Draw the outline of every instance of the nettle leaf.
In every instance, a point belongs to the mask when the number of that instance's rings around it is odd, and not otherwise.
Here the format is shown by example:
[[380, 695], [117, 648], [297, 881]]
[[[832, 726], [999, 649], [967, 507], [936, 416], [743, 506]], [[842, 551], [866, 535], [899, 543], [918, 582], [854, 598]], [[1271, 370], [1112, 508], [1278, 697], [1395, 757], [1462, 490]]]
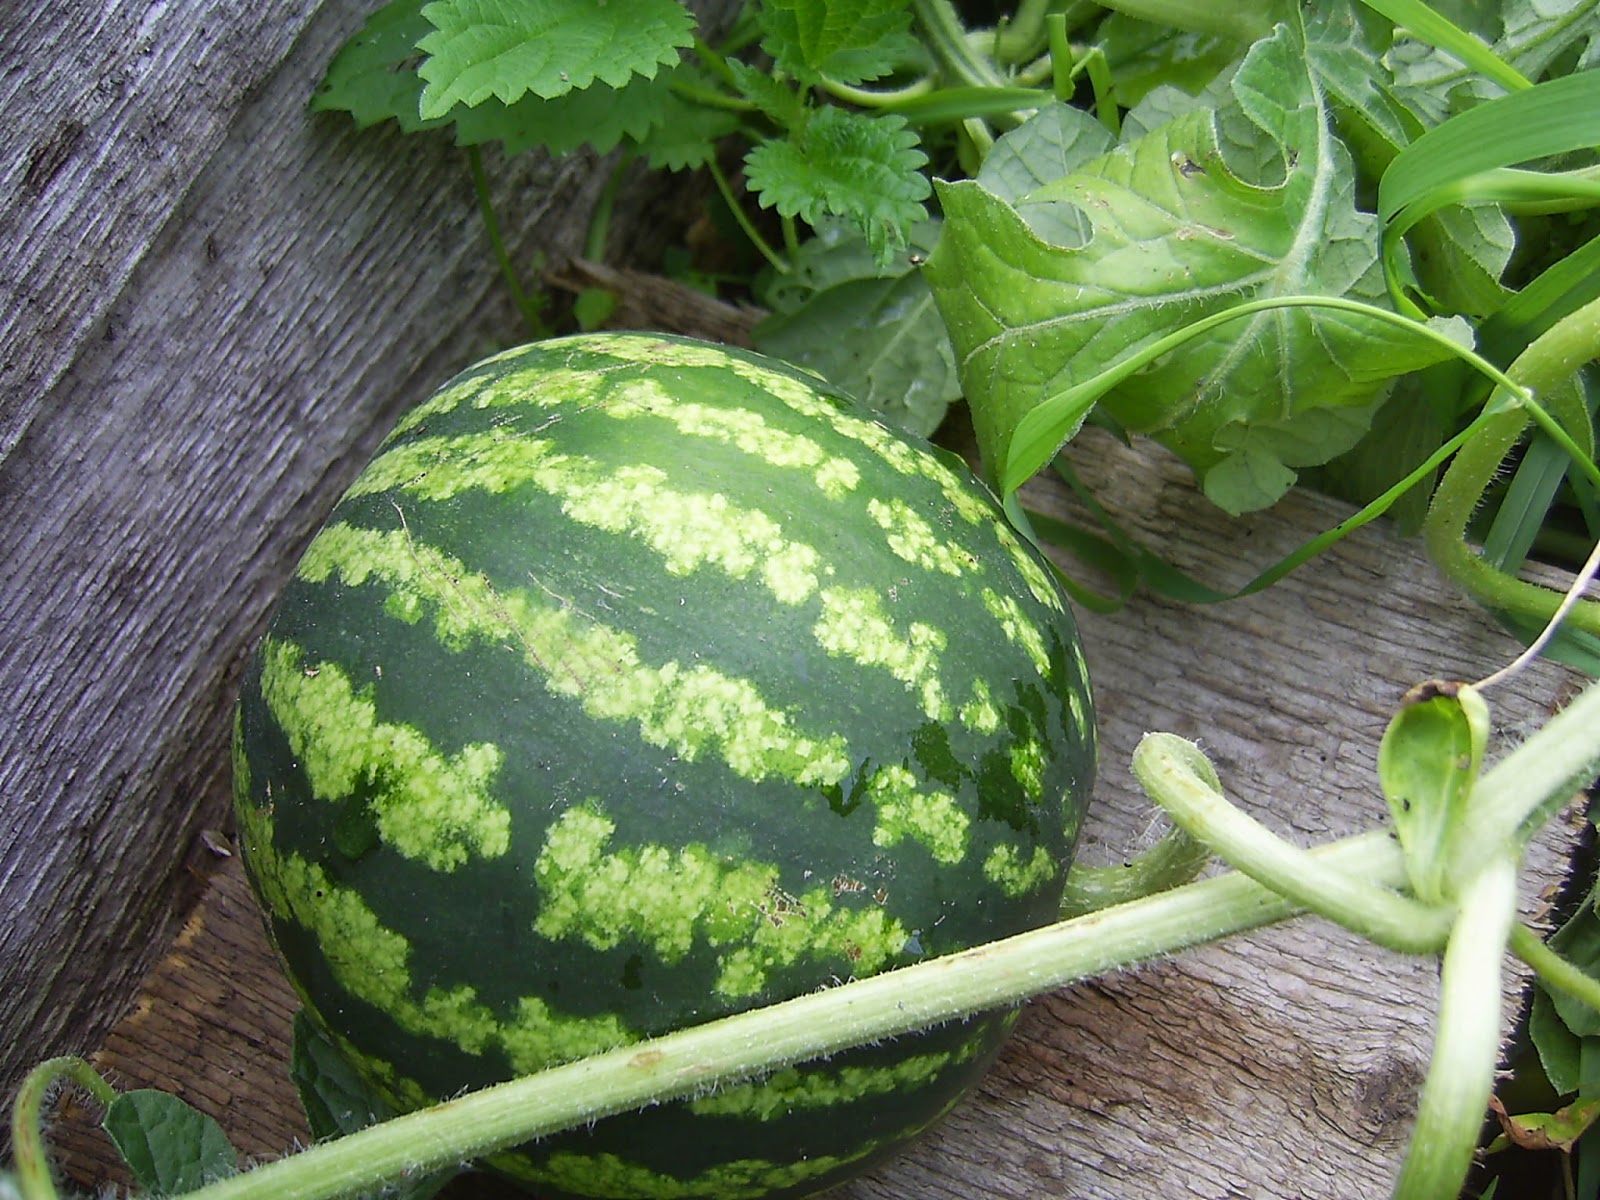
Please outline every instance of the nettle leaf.
[[418, 70], [426, 85], [420, 102], [424, 120], [445, 115], [458, 104], [473, 107], [493, 97], [510, 106], [530, 93], [547, 100], [590, 87], [597, 80], [619, 89], [637, 74], [653, 78], [660, 67], [678, 62], [680, 49], [693, 43], [694, 16], [677, 0], [610, 0], [602, 5], [592, 0], [436, 0], [421, 10], [434, 29], [418, 45], [429, 57]]
[[772, 57], [778, 70], [807, 83], [816, 83], [824, 77], [850, 85], [888, 75], [901, 61], [916, 54], [917, 44], [910, 34], [910, 0], [766, 0], [757, 13], [763, 33], [762, 47]]
[[[499, 141], [510, 154], [539, 146], [559, 156], [587, 145], [604, 154], [625, 140], [648, 146], [653, 165], [697, 165], [696, 153], [709, 148], [691, 144], [698, 138], [711, 139], [726, 131], [727, 118], [709, 109], [686, 114], [675, 109], [669, 82], [682, 67], [648, 76], [635, 74], [624, 86], [577, 89], [549, 100], [530, 94], [510, 105], [491, 97], [473, 107], [458, 104], [445, 115], [425, 120], [419, 114], [425, 85], [417, 70], [426, 57], [417, 47], [435, 28], [423, 14], [429, 0], [391, 0], [339, 51], [310, 107], [319, 111], [348, 111], [362, 127], [393, 118], [404, 132], [452, 127], [457, 145], [467, 146]], [[667, 127], [670, 115], [673, 127], [671, 138], [658, 146], [650, 139]]]
[[[717, 141], [739, 129], [739, 115], [728, 110], [688, 102], [680, 98], [669, 86], [662, 89], [659, 108], [646, 133], [629, 133], [652, 168], [675, 171], [696, 169], [715, 157]], [[622, 96], [638, 87], [640, 80], [617, 95]]]
[[434, 28], [421, 13], [426, 0], [392, 0], [371, 15], [363, 27], [336, 55], [310, 104], [312, 111], [347, 111], [362, 128], [390, 119], [396, 120], [405, 133], [446, 124], [448, 117], [423, 120], [419, 114], [423, 83], [416, 70], [426, 56], [416, 46]]
[[930, 221], [913, 229], [906, 252], [880, 268], [861, 234], [836, 223], [827, 223], [801, 249], [774, 300], [779, 309], [752, 331], [756, 349], [818, 372], [897, 425], [926, 436], [937, 428], [961, 390], [948, 337], [918, 264], [937, 241], [938, 224]]
[[466, 146], [499, 140], [509, 154], [540, 146], [557, 156], [587, 145], [604, 154], [625, 139], [643, 144], [666, 122], [672, 97], [669, 74], [663, 72], [654, 78], [638, 77], [622, 88], [589, 88], [546, 100], [530, 95], [509, 106], [492, 99], [472, 108], [459, 107], [452, 112], [458, 144]]
[[784, 129], [794, 128], [804, 121], [807, 110], [807, 98], [789, 80], [733, 58], [727, 64], [736, 85], [744, 98], [755, 104], [760, 111]]
[[746, 156], [746, 181], [763, 206], [776, 208], [784, 217], [797, 217], [814, 226], [829, 216], [844, 217], [862, 232], [877, 262], [887, 263], [895, 248], [905, 245], [911, 226], [928, 217], [923, 202], [932, 190], [921, 169], [927, 162], [916, 134], [899, 115], [863, 115], [832, 106], [815, 110], [788, 139], [765, 141]]
[[173, 1195], [195, 1190], [209, 1183], [238, 1173], [238, 1154], [217, 1122], [173, 1095], [153, 1089], [139, 1089], [119, 1094], [107, 1108], [102, 1124], [142, 1189], [157, 1195]]
[[[1179, 328], [1243, 302], [1297, 293], [1349, 297], [1386, 306], [1375, 218], [1356, 209], [1348, 152], [1329, 127], [1323, 92], [1308, 65], [1300, 31], [1289, 23], [1253, 46], [1227, 88], [1238, 119], [1226, 123], [1236, 141], [1253, 127], [1258, 161], [1272, 148], [1281, 182], [1262, 185], [1242, 179], [1222, 150], [1217, 117], [1194, 108], [1010, 204], [976, 181], [940, 185], [946, 229], [926, 272], [952, 336], [987, 471], [999, 479], [1016, 425], [1032, 408]], [[1389, 323], [1343, 311], [1299, 307], [1262, 312], [1231, 322], [1172, 351], [1103, 397], [1103, 411], [1128, 430], [1153, 436], [1183, 456], [1196, 470], [1213, 502], [1233, 513], [1263, 507], [1290, 485], [1296, 467], [1327, 460], [1351, 446], [1394, 377], [1439, 360], [1446, 351]], [[1092, 234], [1081, 246], [1054, 245], [1029, 226], [1018, 207], [1062, 201], [1080, 208]], [[1304, 415], [1322, 409], [1345, 411], [1318, 419], [1308, 438], [1291, 433]]]

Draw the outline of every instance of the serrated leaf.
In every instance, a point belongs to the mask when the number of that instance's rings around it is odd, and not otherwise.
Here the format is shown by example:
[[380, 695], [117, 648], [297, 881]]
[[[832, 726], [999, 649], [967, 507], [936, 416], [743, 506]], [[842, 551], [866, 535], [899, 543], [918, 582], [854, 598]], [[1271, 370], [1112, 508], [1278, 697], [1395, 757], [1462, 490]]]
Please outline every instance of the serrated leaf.
[[783, 310], [759, 324], [752, 333], [757, 349], [816, 371], [897, 425], [923, 435], [932, 434], [961, 392], [948, 339], [928, 287], [914, 264], [937, 239], [937, 224], [928, 223], [913, 234], [913, 253], [887, 269], [878, 269], [862, 237], [833, 227], [805, 244], [795, 265], [810, 285], [802, 298], [786, 296]]
[[459, 107], [452, 112], [457, 143], [464, 146], [500, 141], [508, 154], [540, 146], [554, 155], [568, 154], [586, 145], [604, 154], [626, 139], [643, 144], [665, 122], [672, 93], [667, 72], [653, 78], [637, 77], [624, 88], [590, 88], [547, 100], [530, 95], [509, 106], [492, 99], [473, 108]]
[[[674, 171], [696, 169], [715, 157], [717, 141], [738, 129], [740, 122], [737, 114], [727, 110], [685, 102], [668, 87], [660, 97], [658, 116], [643, 134], [631, 133], [631, 137], [652, 168]], [[637, 82], [623, 92], [631, 92]]]
[[362, 128], [390, 119], [396, 120], [403, 131], [411, 132], [444, 124], [447, 117], [424, 121], [418, 112], [424, 83], [416, 72], [424, 57], [416, 44], [434, 28], [421, 13], [426, 0], [391, 0], [370, 16], [360, 31], [339, 50], [309, 105], [313, 111], [347, 111]]
[[885, 76], [909, 54], [914, 54], [916, 44], [910, 37], [910, 0], [766, 0], [757, 13], [764, 35], [762, 45], [780, 71], [811, 85], [825, 78], [849, 85]]
[[928, 216], [923, 203], [932, 189], [920, 170], [927, 162], [917, 136], [900, 116], [886, 115], [871, 116], [829, 107], [816, 110], [788, 139], [768, 141], [754, 148], [746, 158], [746, 182], [764, 206], [815, 225], [829, 215], [845, 218], [861, 231], [878, 262], [886, 264], [895, 248], [904, 245], [911, 226]]
[[151, 1088], [120, 1093], [107, 1108], [102, 1124], [142, 1189], [157, 1195], [172, 1195], [194, 1190], [209, 1183], [238, 1173], [238, 1154], [216, 1121], [175, 1096]]
[[[975, 181], [941, 186], [946, 229], [927, 271], [952, 336], [987, 471], [1000, 478], [1016, 424], [1034, 407], [1199, 318], [1224, 311], [1245, 300], [1309, 293], [1384, 303], [1374, 219], [1356, 207], [1348, 153], [1334, 135], [1297, 26], [1286, 24], [1252, 48], [1228, 85], [1232, 108], [1254, 131], [1256, 161], [1275, 148], [1282, 182], [1266, 186], [1242, 179], [1222, 151], [1219, 120], [1197, 108], [1026, 196], [1027, 203], [1068, 202], [1084, 212], [1093, 236], [1080, 247], [1054, 245], [1038, 236], [1016, 210]], [[1301, 308], [1263, 312], [1227, 324], [1167, 354], [1100, 400], [1104, 411], [1130, 431], [1148, 434], [1181, 454], [1203, 478], [1237, 450], [1240, 426], [1284, 422], [1323, 406], [1367, 411], [1395, 376], [1439, 360], [1446, 351], [1385, 322], [1341, 311]], [[1292, 471], [1270, 469], [1258, 455], [1231, 463], [1206, 490], [1232, 511], [1255, 508], [1292, 478]]]
[[808, 105], [806, 97], [787, 79], [738, 60], [730, 60], [727, 65], [741, 94], [781, 128], [788, 129], [801, 125], [805, 117]]
[[601, 5], [592, 0], [436, 0], [421, 10], [434, 29], [418, 45], [429, 57], [418, 70], [426, 85], [420, 102], [424, 120], [445, 115], [458, 104], [473, 107], [493, 97], [510, 106], [530, 93], [547, 100], [589, 88], [596, 80], [619, 89], [637, 74], [652, 79], [660, 67], [678, 62], [680, 50], [692, 43], [693, 17], [678, 0], [611, 0]]

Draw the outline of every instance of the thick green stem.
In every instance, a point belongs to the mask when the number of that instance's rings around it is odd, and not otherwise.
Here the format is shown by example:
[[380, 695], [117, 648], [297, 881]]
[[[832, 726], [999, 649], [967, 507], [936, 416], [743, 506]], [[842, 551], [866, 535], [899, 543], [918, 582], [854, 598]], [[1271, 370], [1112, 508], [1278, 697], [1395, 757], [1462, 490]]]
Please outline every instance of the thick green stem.
[[1171, 734], [1147, 734], [1134, 752], [1133, 770], [1141, 785], [1175, 823], [1231, 865], [1272, 890], [1384, 946], [1408, 953], [1431, 953], [1446, 945], [1454, 913], [1449, 909], [1433, 907], [1353, 877], [1316, 859], [1311, 853], [1281, 839], [1226, 799], [1207, 760], [1194, 744]]
[[[370, 1187], [378, 1180], [453, 1164], [571, 1126], [869, 1042], [1011, 1004], [1072, 982], [1289, 917], [1300, 911], [1290, 901], [1235, 872], [952, 955], [763, 1008], [506, 1083], [394, 1120], [192, 1192], [187, 1200], [322, 1200]], [[1378, 832], [1328, 844], [1314, 854], [1318, 861], [1375, 885], [1396, 886], [1405, 880], [1405, 865], [1392, 839]]]
[[61, 1082], [73, 1082], [85, 1088], [99, 1104], [109, 1105], [117, 1094], [84, 1059], [67, 1056], [47, 1060], [32, 1070], [24, 1080], [13, 1105], [11, 1135], [17, 1182], [24, 1200], [55, 1200], [57, 1196], [43, 1139], [44, 1109], [51, 1090]]
[[[1434, 561], [1458, 585], [1490, 609], [1513, 612], [1547, 622], [1562, 604], [1563, 594], [1520, 580], [1492, 567], [1466, 542], [1466, 529], [1474, 511], [1534, 413], [1528, 406], [1519, 405], [1483, 418], [1476, 434], [1457, 454], [1435, 490], [1422, 535]], [[1551, 391], [1600, 354], [1600, 300], [1593, 301], [1567, 316], [1531, 344], [1508, 369], [1507, 374], [1537, 396]], [[1565, 619], [1572, 627], [1600, 635], [1600, 603], [1585, 601], [1574, 606]]]
[[1515, 861], [1503, 857], [1489, 864], [1462, 893], [1460, 917], [1449, 939], [1441, 970], [1440, 1000], [1434, 1048], [1408, 1152], [1393, 1192], [1394, 1200], [1432, 1200], [1459, 1195], [1474, 1154], [1492, 1086], [1502, 1035], [1502, 972], [1507, 943], [1515, 917], [1517, 898]]

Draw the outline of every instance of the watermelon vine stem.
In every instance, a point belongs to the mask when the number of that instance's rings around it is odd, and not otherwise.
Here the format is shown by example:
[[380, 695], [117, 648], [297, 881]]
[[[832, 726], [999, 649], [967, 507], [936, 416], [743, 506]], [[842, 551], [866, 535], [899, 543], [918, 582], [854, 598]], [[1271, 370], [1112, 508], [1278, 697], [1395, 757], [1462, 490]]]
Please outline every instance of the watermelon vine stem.
[[[375, 1182], [451, 1165], [578, 1124], [759, 1074], [767, 1070], [1015, 1003], [1054, 988], [1287, 918], [1301, 911], [1294, 903], [1236, 871], [955, 954], [751, 1011], [501, 1084], [360, 1131], [189, 1193], [190, 1200], [324, 1200], [371, 1188]], [[1327, 844], [1312, 853], [1321, 864], [1381, 886], [1403, 886], [1407, 873], [1398, 847], [1386, 833], [1374, 832]]]
[[13, 1105], [11, 1130], [16, 1180], [20, 1193], [27, 1200], [55, 1200], [57, 1195], [42, 1137], [43, 1117], [47, 1098], [59, 1083], [71, 1082], [85, 1088], [100, 1105], [109, 1105], [117, 1095], [87, 1061], [75, 1056], [63, 1056], [47, 1060], [33, 1069], [24, 1080]]
[[1435, 1042], [1408, 1151], [1393, 1191], [1393, 1200], [1425, 1200], [1458, 1195], [1471, 1166], [1494, 1077], [1501, 1040], [1502, 975], [1506, 947], [1515, 920], [1517, 900], [1515, 855], [1505, 853], [1478, 873], [1460, 897], [1460, 912], [1443, 957]]

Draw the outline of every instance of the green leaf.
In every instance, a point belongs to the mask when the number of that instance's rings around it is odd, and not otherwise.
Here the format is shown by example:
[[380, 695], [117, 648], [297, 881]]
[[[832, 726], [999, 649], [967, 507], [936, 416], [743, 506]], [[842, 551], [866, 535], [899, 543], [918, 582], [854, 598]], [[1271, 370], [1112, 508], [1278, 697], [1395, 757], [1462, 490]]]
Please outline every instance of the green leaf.
[[929, 222], [914, 232], [910, 253], [891, 266], [879, 269], [861, 236], [830, 224], [805, 243], [795, 264], [814, 286], [802, 297], [785, 296], [785, 309], [764, 320], [752, 333], [757, 349], [814, 370], [897, 425], [923, 435], [933, 433], [960, 392], [949, 341], [927, 285], [914, 263], [937, 239], [937, 226]]
[[904, 59], [917, 53], [917, 44], [910, 36], [910, 0], [766, 0], [757, 13], [764, 34], [762, 46], [773, 58], [777, 69], [810, 85], [826, 78], [849, 85], [886, 76]]
[[831, 106], [813, 111], [804, 124], [787, 139], [769, 141], [755, 147], [746, 158], [747, 182], [763, 206], [776, 208], [784, 217], [798, 217], [814, 226], [830, 215], [845, 218], [862, 232], [877, 262], [887, 263], [894, 249], [905, 245], [912, 226], [928, 216], [922, 202], [932, 190], [921, 170], [927, 161], [915, 132], [907, 128], [905, 119], [892, 115], [870, 116]]
[[[1357, 210], [1349, 154], [1330, 130], [1323, 97], [1295, 27], [1286, 25], [1251, 49], [1229, 86], [1238, 121], [1196, 108], [1027, 195], [1026, 204], [1068, 202], [1082, 211], [1093, 235], [1083, 246], [1059, 246], [1040, 237], [1014, 207], [976, 181], [940, 185], [947, 226], [927, 271], [952, 336], [987, 471], [1000, 478], [1017, 425], [1029, 411], [1188, 324], [1243, 302], [1304, 293], [1382, 302], [1373, 218]], [[1390, 324], [1352, 313], [1308, 307], [1255, 313], [1184, 344], [1104, 395], [1102, 409], [1128, 430], [1157, 438], [1188, 460], [1207, 483], [1207, 494], [1233, 512], [1258, 507], [1285, 488], [1311, 453], [1284, 458], [1278, 439], [1309, 411], [1347, 409], [1342, 443], [1322, 446], [1328, 458], [1351, 444], [1361, 413], [1370, 411], [1394, 377], [1440, 359], [1447, 350]], [[1254, 163], [1276, 153], [1282, 182], [1266, 185], [1245, 181], [1222, 151], [1219, 129], [1255, 130]], [[1250, 436], [1259, 422], [1268, 435]]]
[[[1308, 15], [1308, 57], [1324, 86], [1339, 106], [1340, 127], [1353, 142], [1362, 175], [1376, 180], [1393, 159], [1423, 130], [1423, 118], [1409, 110], [1396, 92], [1392, 78], [1351, 5], [1321, 5]], [[1500, 282], [1516, 243], [1511, 225], [1499, 209], [1485, 206], [1470, 209], [1457, 206], [1441, 210], [1414, 228], [1411, 241], [1415, 252], [1411, 266], [1423, 291], [1435, 299], [1443, 311], [1477, 314], [1495, 310], [1507, 294]]]
[[1588, 72], [1555, 79], [1474, 107], [1421, 136], [1395, 157], [1381, 178], [1378, 191], [1378, 212], [1383, 224], [1386, 269], [1392, 291], [1398, 289], [1404, 277], [1398, 257], [1403, 235], [1423, 218], [1445, 206], [1470, 197], [1462, 186], [1472, 181], [1509, 180], [1524, 173], [1496, 173], [1501, 167], [1600, 144], [1600, 73]]
[[603, 154], [626, 139], [645, 146], [668, 119], [672, 97], [669, 74], [664, 72], [653, 78], [637, 77], [624, 88], [589, 88], [546, 100], [530, 95], [509, 106], [492, 99], [472, 108], [459, 107], [452, 111], [457, 144], [465, 146], [500, 141], [509, 155], [540, 146], [554, 155], [568, 154], [586, 145]]
[[742, 95], [783, 129], [791, 129], [803, 124], [808, 108], [807, 97], [788, 80], [774, 75], [770, 72], [735, 59], [727, 63], [735, 83]]
[[1536, 981], [1528, 1021], [1528, 1032], [1546, 1077], [1558, 1095], [1568, 1095], [1578, 1090], [1581, 1074], [1581, 1040], [1561, 1019], [1552, 1002], [1550, 993]]
[[[351, 1134], [396, 1115], [393, 1109], [375, 1093], [301, 1010], [294, 1019], [290, 1072], [313, 1135], [319, 1141]], [[361, 1195], [386, 1200], [428, 1200], [460, 1171], [446, 1170], [417, 1179], [402, 1180]]]
[[1429, 685], [1407, 700], [1387, 728], [1378, 750], [1378, 772], [1417, 898], [1432, 905], [1448, 899], [1448, 872], [1452, 839], [1466, 809], [1483, 762], [1490, 724], [1488, 709], [1480, 694], [1471, 685]]
[[622, 88], [635, 74], [653, 78], [660, 66], [677, 63], [680, 49], [693, 43], [694, 16], [677, 0], [518, 0], [436, 0], [421, 10], [434, 29], [418, 45], [430, 57], [418, 70], [426, 85], [420, 102], [423, 119], [443, 116], [458, 104], [473, 107], [493, 97], [510, 106], [530, 92], [547, 100], [590, 87], [597, 79], [613, 88]]
[[433, 28], [421, 13], [427, 0], [391, 0], [370, 16], [360, 31], [338, 51], [310, 104], [312, 111], [347, 111], [362, 128], [393, 118], [406, 133], [445, 124], [446, 117], [423, 121], [419, 111], [423, 83], [416, 70], [425, 57], [416, 46]]
[[1030, 194], [1110, 151], [1116, 141], [1102, 124], [1081, 108], [1054, 102], [996, 141], [984, 161], [975, 181], [1003, 200], [1013, 205], [1036, 235], [1053, 245], [1079, 247], [1088, 241], [1093, 231], [1083, 210], [1069, 201], [1029, 202]]
[[151, 1089], [139, 1089], [119, 1094], [106, 1109], [103, 1126], [142, 1189], [158, 1195], [172, 1195], [194, 1190], [208, 1183], [238, 1173], [238, 1154], [217, 1122], [171, 1094]]

